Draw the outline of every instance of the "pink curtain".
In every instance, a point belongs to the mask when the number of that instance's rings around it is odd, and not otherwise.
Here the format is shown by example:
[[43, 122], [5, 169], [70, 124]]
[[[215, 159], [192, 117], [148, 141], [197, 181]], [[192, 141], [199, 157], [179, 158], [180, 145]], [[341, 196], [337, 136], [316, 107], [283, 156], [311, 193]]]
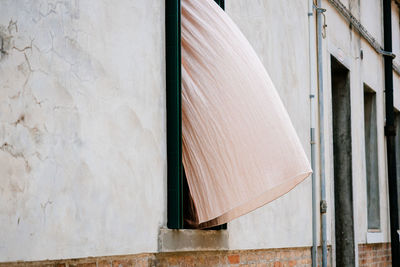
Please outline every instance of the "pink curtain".
[[182, 0], [182, 117], [183, 161], [192, 200], [191, 216], [186, 219], [193, 227], [204, 228], [224, 223], [249, 212], [285, 194], [311, 174], [311, 170], [308, 160], [288, 115], [269, 76], [252, 47], [228, 15], [212, 0]]

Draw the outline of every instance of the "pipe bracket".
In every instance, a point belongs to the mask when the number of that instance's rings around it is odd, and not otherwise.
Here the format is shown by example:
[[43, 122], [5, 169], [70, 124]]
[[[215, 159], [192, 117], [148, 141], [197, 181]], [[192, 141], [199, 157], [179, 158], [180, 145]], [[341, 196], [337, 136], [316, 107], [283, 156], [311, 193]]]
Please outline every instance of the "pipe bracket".
[[327, 201], [325, 200], [321, 200], [320, 205], [320, 210], [321, 214], [323, 214], [327, 213]]
[[380, 50], [379, 53], [384, 56], [391, 57], [394, 59], [396, 56], [394, 53], [388, 51]]

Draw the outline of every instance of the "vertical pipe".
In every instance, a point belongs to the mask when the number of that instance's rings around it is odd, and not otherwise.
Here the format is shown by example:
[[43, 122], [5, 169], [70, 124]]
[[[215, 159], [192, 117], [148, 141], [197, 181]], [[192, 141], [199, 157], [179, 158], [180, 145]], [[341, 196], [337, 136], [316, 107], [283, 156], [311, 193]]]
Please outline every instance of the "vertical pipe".
[[308, 0], [308, 9], [309, 43], [309, 60], [310, 98], [310, 134], [311, 156], [311, 167], [313, 171], [312, 176], [312, 245], [312, 266], [317, 267], [317, 211], [316, 184], [315, 161], [315, 126], [316, 122], [315, 105], [315, 72], [315, 51], [316, 47], [315, 40], [315, 28], [314, 11], [313, 7], [314, 5], [313, 0]]
[[384, 53], [385, 86], [385, 101], [386, 117], [385, 134], [387, 138], [387, 155], [388, 175], [389, 191], [390, 213], [391, 250], [392, 256], [392, 266], [400, 266], [400, 261], [399, 238], [397, 231], [399, 229], [398, 212], [397, 192], [396, 169], [395, 140], [393, 94], [393, 78], [392, 65], [393, 57], [391, 56], [392, 50], [392, 32], [391, 9], [391, 0], [384, 0], [383, 3], [384, 43], [384, 49], [386, 53]]
[[325, 178], [325, 155], [324, 132], [324, 108], [323, 71], [322, 38], [322, 12], [324, 11], [321, 7], [321, 0], [318, 0], [317, 3], [318, 6], [317, 11], [317, 43], [318, 77], [318, 93], [319, 115], [319, 134], [320, 156], [320, 172], [321, 182], [320, 186], [321, 200], [320, 206], [321, 218], [321, 224], [322, 250], [322, 267], [327, 267], [327, 248], [326, 213], [326, 208], [327, 206], [326, 201]]

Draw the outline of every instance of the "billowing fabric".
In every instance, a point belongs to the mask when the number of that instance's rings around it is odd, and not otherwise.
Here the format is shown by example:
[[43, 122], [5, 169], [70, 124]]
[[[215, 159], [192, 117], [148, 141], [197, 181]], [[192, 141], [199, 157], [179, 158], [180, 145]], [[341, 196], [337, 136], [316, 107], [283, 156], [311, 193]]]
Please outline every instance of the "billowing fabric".
[[192, 200], [192, 216], [186, 220], [193, 226], [200, 228], [222, 224], [251, 211], [285, 194], [311, 174], [311, 170], [308, 160], [287, 113], [270, 78], [254, 50], [235, 24], [221, 8], [211, 0], [182, 0], [182, 25], [181, 29], [182, 53], [182, 130], [183, 162]]

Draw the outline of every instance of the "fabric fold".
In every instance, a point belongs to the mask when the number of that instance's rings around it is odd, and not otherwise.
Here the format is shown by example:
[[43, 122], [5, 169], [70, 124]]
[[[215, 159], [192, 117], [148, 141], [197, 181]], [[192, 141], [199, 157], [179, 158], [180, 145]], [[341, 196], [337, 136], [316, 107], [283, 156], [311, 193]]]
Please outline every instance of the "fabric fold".
[[222, 224], [249, 212], [285, 194], [310, 175], [311, 169], [305, 153], [289, 117], [267, 72], [252, 47], [229, 16], [212, 0], [182, 0], [182, 20], [181, 31], [182, 53], [182, 139], [183, 161], [192, 202], [192, 216], [186, 220], [194, 227], [201, 228]]

